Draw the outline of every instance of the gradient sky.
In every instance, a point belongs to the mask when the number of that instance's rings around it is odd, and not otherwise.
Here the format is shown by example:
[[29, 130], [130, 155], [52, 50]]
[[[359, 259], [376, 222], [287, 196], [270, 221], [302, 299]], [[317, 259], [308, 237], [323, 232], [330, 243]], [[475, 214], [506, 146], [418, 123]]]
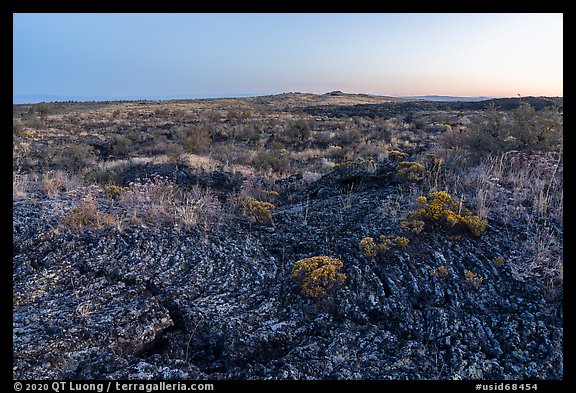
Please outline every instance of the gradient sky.
[[272, 94], [294, 91], [317, 93], [339, 90], [350, 93], [364, 93], [384, 95], [522, 96], [534, 95], [563, 96], [563, 14], [13, 14], [13, 96], [44, 95], [95, 97], [182, 98], [255, 94]]

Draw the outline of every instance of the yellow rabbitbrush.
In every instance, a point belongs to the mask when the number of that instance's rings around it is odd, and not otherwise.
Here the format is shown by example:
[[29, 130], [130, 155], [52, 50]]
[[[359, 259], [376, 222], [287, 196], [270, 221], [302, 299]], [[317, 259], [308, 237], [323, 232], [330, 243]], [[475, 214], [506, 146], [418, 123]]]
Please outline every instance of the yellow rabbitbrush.
[[297, 261], [294, 266], [291, 275], [292, 279], [300, 283], [303, 292], [314, 299], [325, 296], [330, 292], [342, 286], [347, 276], [339, 271], [343, 266], [342, 261], [336, 258], [332, 258], [325, 256], [315, 256]]
[[430, 193], [427, 197], [419, 196], [417, 203], [421, 207], [411, 214], [412, 220], [423, 220], [432, 224], [439, 223], [447, 228], [451, 228], [460, 225], [467, 229], [474, 237], [480, 237], [485, 231], [487, 227], [487, 222], [479, 217], [471, 214], [467, 209], [463, 208], [461, 202], [457, 204], [447, 192], [442, 191]]
[[276, 207], [275, 205], [269, 202], [261, 201], [255, 199], [251, 197], [246, 197], [242, 202], [242, 213], [248, 216], [258, 224], [263, 224], [271, 221], [272, 217], [272, 212]]
[[394, 245], [398, 247], [403, 248], [407, 247], [409, 243], [409, 239], [405, 237], [380, 236], [380, 242], [376, 243], [372, 237], [366, 237], [362, 239], [359, 243], [359, 247], [362, 252], [365, 256], [369, 256], [374, 257], [380, 254], [390, 251], [391, 247]]

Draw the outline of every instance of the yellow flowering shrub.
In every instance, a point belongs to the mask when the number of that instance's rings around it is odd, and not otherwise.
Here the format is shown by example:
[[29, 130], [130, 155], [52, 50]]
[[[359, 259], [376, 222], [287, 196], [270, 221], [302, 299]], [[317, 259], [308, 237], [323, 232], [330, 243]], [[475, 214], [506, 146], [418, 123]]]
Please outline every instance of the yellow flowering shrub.
[[408, 246], [409, 242], [410, 242], [408, 238], [404, 237], [396, 237], [394, 240], [397, 246], [404, 248]]
[[425, 169], [423, 165], [419, 163], [415, 162], [405, 161], [400, 162], [400, 167], [397, 171], [397, 174], [406, 180], [413, 181], [418, 181], [422, 180]]
[[470, 271], [466, 271], [465, 274], [466, 283], [472, 288], [476, 288], [480, 286], [483, 282], [483, 278], [476, 273]]
[[390, 251], [391, 247], [395, 245], [401, 248], [405, 247], [409, 244], [409, 240], [407, 238], [403, 237], [379, 236], [380, 242], [375, 242], [372, 237], [366, 237], [361, 240], [359, 244], [359, 248], [365, 256], [369, 256], [374, 257], [379, 254], [384, 253]]
[[303, 292], [307, 295], [314, 299], [325, 296], [330, 292], [340, 287], [346, 279], [346, 275], [339, 271], [343, 266], [343, 262], [336, 258], [332, 258], [325, 256], [315, 256], [300, 260], [296, 262], [291, 273], [291, 278], [299, 282]]
[[373, 257], [377, 255], [378, 251], [378, 245], [373, 241], [375, 240], [371, 237], [365, 237], [360, 241], [359, 246], [359, 247], [365, 256], [371, 256]]
[[124, 191], [124, 189], [122, 187], [114, 185], [109, 185], [105, 187], [105, 193], [109, 198], [113, 198], [121, 195]]
[[414, 219], [410, 219], [408, 220], [404, 220], [400, 222], [400, 226], [402, 231], [409, 232], [411, 232], [417, 235], [421, 233], [424, 228], [425, 224], [424, 221]]
[[335, 164], [333, 167], [335, 169], [342, 168], [354, 165], [356, 163], [353, 161], [346, 161], [344, 162]]
[[417, 201], [419, 208], [411, 213], [411, 220], [401, 222], [401, 228], [409, 230], [416, 224], [409, 222], [414, 220], [418, 221], [423, 220], [432, 223], [438, 223], [448, 228], [454, 227], [458, 225], [462, 226], [468, 230], [472, 236], [479, 237], [484, 233], [487, 227], [487, 222], [477, 216], [472, 215], [469, 211], [462, 207], [460, 203], [456, 203], [448, 193], [443, 191], [429, 193], [428, 197], [420, 196]]
[[272, 190], [265, 190], [264, 189], [263, 194], [273, 197], [278, 197], [279, 195], [280, 194], [276, 191]]
[[485, 231], [487, 226], [487, 221], [483, 220], [476, 216], [465, 216], [461, 218], [462, 225], [463, 224], [466, 226], [472, 235], [476, 237], [480, 237]]
[[430, 274], [435, 277], [440, 278], [445, 278], [449, 276], [449, 270], [446, 266], [442, 265], [437, 268], [433, 269], [430, 270]]
[[378, 245], [378, 250], [380, 253], [384, 253], [389, 251], [392, 244], [392, 238], [388, 236], [380, 236], [380, 242]]
[[391, 158], [398, 160], [403, 159], [407, 157], [407, 154], [401, 151], [396, 150], [392, 150], [388, 152], [388, 156]]
[[272, 219], [272, 210], [276, 208], [274, 204], [267, 202], [257, 200], [251, 197], [246, 197], [242, 202], [242, 213], [250, 217], [251, 219], [260, 224], [264, 224]]

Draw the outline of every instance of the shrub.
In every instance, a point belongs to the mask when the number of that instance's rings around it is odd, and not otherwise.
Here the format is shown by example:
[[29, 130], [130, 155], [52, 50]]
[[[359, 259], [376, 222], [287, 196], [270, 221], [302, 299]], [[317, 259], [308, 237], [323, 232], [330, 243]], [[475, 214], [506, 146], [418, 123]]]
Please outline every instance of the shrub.
[[184, 192], [181, 200], [177, 201], [175, 215], [176, 220], [178, 225], [184, 227], [192, 227], [196, 225], [201, 224], [206, 227], [213, 223], [217, 222], [220, 218], [222, 213], [222, 206], [216, 195], [212, 193], [209, 189], [205, 189], [196, 185]]
[[420, 181], [423, 179], [424, 170], [424, 166], [420, 163], [407, 161], [402, 161], [404, 162], [400, 162], [400, 167], [397, 171], [397, 174], [402, 178], [406, 180], [415, 182]]
[[64, 148], [59, 155], [53, 158], [52, 164], [58, 168], [62, 168], [74, 173], [78, 172], [84, 168], [95, 163], [96, 157], [93, 147], [85, 144], [78, 144], [76, 145], [69, 145]]
[[346, 275], [339, 271], [344, 265], [339, 259], [332, 258], [325, 256], [314, 256], [314, 257], [303, 259], [296, 262], [291, 273], [291, 277], [299, 283], [304, 293], [314, 299], [325, 296], [329, 293], [339, 288], [345, 282]]
[[263, 171], [281, 172], [285, 171], [288, 167], [288, 159], [286, 156], [285, 151], [275, 149], [271, 151], [264, 149], [258, 149], [252, 159], [251, 164], [254, 168]]
[[123, 135], [117, 135], [114, 137], [114, 141], [112, 145], [112, 154], [117, 157], [122, 157], [127, 155], [129, 151], [129, 148], [132, 142], [129, 138]]
[[26, 198], [27, 194], [32, 188], [34, 182], [34, 178], [31, 174], [21, 173], [17, 171], [13, 171], [13, 199], [16, 200]]
[[332, 139], [335, 144], [342, 146], [346, 146], [352, 148], [356, 147], [360, 143], [364, 140], [364, 134], [359, 130], [355, 128], [345, 128], [344, 130], [340, 130]]
[[378, 251], [378, 245], [373, 241], [375, 240], [371, 237], [365, 237], [360, 241], [359, 246], [359, 247], [365, 256], [371, 256], [373, 257], [377, 255]]
[[492, 107], [487, 110], [484, 115], [470, 125], [469, 130], [465, 135], [464, 142], [472, 151], [483, 153], [487, 152], [498, 153], [513, 150], [531, 151], [535, 150], [542, 151], [554, 151], [559, 149], [562, 144], [563, 127], [559, 111], [554, 108], [537, 111], [527, 103], [522, 103], [519, 107], [511, 111], [506, 115]]
[[380, 236], [380, 242], [376, 243], [372, 237], [366, 237], [362, 239], [359, 243], [359, 247], [362, 252], [365, 256], [369, 256], [374, 257], [380, 254], [385, 253], [389, 251], [393, 245], [402, 248], [406, 247], [409, 243], [409, 239], [403, 237]]
[[114, 219], [110, 214], [100, 213], [94, 200], [84, 200], [71, 210], [69, 214], [62, 220], [61, 224], [66, 228], [73, 230], [80, 230], [86, 227], [94, 227], [98, 228], [105, 226], [112, 225]]
[[410, 220], [405, 220], [400, 222], [400, 226], [403, 231], [407, 232], [411, 232], [417, 235], [421, 233], [424, 228], [425, 224], [424, 221], [413, 219], [408, 219]]
[[71, 176], [67, 173], [63, 171], [48, 171], [42, 175], [41, 182], [41, 189], [50, 197], [54, 197], [60, 195], [60, 193], [74, 189], [80, 188], [80, 181], [75, 176]]
[[442, 265], [435, 269], [431, 269], [430, 272], [431, 275], [438, 278], [445, 278], [449, 276], [449, 270], [446, 266]]
[[417, 202], [420, 207], [419, 209], [411, 213], [411, 219], [424, 220], [432, 224], [439, 224], [444, 227], [448, 228], [452, 228], [458, 225], [465, 228], [475, 237], [480, 237], [486, 229], [488, 223], [477, 216], [471, 215], [467, 210], [462, 208], [461, 203], [457, 203], [453, 201], [451, 196], [446, 191], [431, 192], [427, 197], [420, 196]]
[[465, 273], [465, 277], [467, 285], [472, 288], [476, 288], [480, 286], [483, 282], [483, 278], [476, 273], [470, 271], [466, 271]]
[[251, 197], [245, 197], [242, 202], [242, 213], [250, 217], [254, 221], [259, 224], [263, 224], [269, 222], [272, 218], [272, 210], [276, 208], [274, 204], [267, 202], [257, 200]]
[[397, 246], [403, 248], [407, 247], [410, 241], [405, 237], [396, 237], [394, 240]]
[[105, 193], [107, 197], [112, 198], [120, 196], [124, 191], [124, 189], [122, 187], [114, 185], [109, 185], [105, 187]]
[[389, 157], [396, 160], [400, 160], [405, 158], [406, 156], [407, 158], [407, 154], [401, 151], [395, 150], [393, 150], [388, 152]]
[[303, 144], [307, 141], [310, 136], [311, 132], [311, 126], [309, 121], [304, 119], [298, 119], [289, 123], [288, 128], [284, 136], [284, 140], [288, 143], [295, 145], [299, 145]]
[[166, 179], [159, 176], [144, 179], [144, 181], [131, 183], [125, 189], [119, 197], [119, 204], [130, 216], [133, 221], [144, 219], [144, 220], [159, 223], [169, 223], [174, 221], [174, 213], [176, 203], [174, 185]]
[[170, 224], [179, 229], [191, 227], [201, 224], [206, 227], [210, 224], [219, 220], [221, 215], [222, 209], [221, 203], [214, 194], [207, 189], [202, 188], [197, 185], [185, 190], [180, 190], [168, 180], [159, 176], [146, 179], [142, 182], [130, 183], [120, 194], [117, 201], [132, 222], [147, 222], [155, 225], [164, 224]]
[[502, 266], [504, 264], [505, 260], [503, 257], [499, 256], [493, 259], [493, 262], [498, 266]]
[[116, 172], [110, 169], [96, 168], [91, 170], [84, 174], [83, 178], [88, 182], [106, 185], [107, 184], [117, 183], [121, 181], [121, 176]]
[[197, 153], [201, 153], [209, 146], [211, 142], [211, 138], [210, 131], [205, 127], [192, 127], [185, 131], [187, 136], [184, 145], [187, 152], [196, 154]]
[[483, 220], [477, 216], [464, 216], [460, 218], [460, 222], [465, 226], [474, 237], [479, 237], [485, 232], [487, 225], [487, 221]]

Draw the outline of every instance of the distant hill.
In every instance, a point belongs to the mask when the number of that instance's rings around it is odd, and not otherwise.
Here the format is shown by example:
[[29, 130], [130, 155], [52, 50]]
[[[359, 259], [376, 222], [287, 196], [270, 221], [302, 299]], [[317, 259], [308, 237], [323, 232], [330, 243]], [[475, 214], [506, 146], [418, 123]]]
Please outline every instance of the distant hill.
[[522, 102], [527, 102], [535, 108], [540, 109], [553, 105], [563, 107], [563, 97], [521, 97], [501, 98], [444, 96], [436, 95], [396, 97], [366, 94], [348, 93], [340, 91], [333, 91], [322, 94], [291, 92], [269, 95], [248, 95], [241, 94], [218, 97], [203, 96], [199, 97], [148, 97], [74, 96], [38, 95], [13, 95], [13, 105], [31, 104], [43, 102], [65, 102], [69, 101], [86, 102], [155, 101], [177, 101], [186, 102], [200, 100], [220, 101], [229, 103], [250, 104], [265, 108], [276, 110], [285, 110], [323, 107], [319, 109], [309, 109], [313, 112], [333, 112], [337, 107], [340, 112], [339, 116], [347, 116], [352, 112], [368, 112], [367, 115], [374, 115], [373, 111], [379, 112], [378, 106], [384, 105], [386, 111], [397, 109], [401, 111], [410, 110], [461, 110], [465, 109], [478, 110], [484, 109], [491, 105], [503, 110], [508, 110], [516, 107]]
[[401, 98], [416, 100], [448, 102], [460, 101], [464, 102], [472, 102], [483, 101], [495, 98], [495, 97], [482, 96], [472, 97], [454, 96], [432, 95], [426, 95], [422, 96], [402, 96]]

